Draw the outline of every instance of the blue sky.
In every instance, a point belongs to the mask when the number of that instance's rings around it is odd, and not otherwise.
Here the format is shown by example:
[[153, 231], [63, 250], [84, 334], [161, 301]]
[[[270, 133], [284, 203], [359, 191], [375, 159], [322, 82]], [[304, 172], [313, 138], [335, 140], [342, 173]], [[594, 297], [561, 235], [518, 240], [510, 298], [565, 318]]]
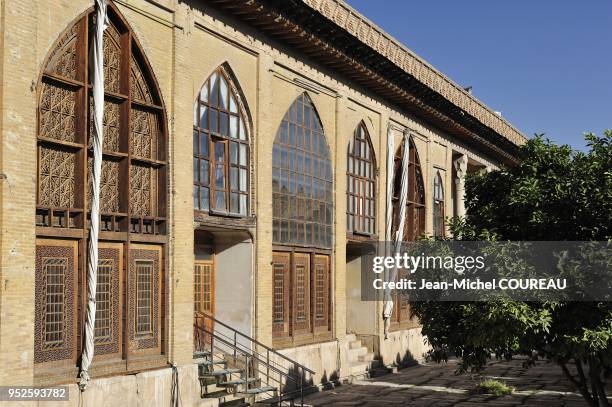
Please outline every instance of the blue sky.
[[612, 0], [428, 0], [347, 0], [352, 6], [460, 85], [473, 87], [473, 94], [494, 110], [499, 112], [527, 136], [542, 132], [557, 143], [569, 144], [576, 148], [585, 149], [582, 132], [591, 131], [600, 134], [607, 128], [612, 129]]

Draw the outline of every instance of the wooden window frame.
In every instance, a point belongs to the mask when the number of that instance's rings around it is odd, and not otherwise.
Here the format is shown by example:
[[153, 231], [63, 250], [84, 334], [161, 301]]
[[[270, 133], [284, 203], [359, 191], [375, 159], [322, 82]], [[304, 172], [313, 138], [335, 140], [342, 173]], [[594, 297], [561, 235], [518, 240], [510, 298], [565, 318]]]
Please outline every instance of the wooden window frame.
[[[272, 334], [273, 338], [273, 345], [277, 348], [286, 348], [328, 341], [333, 338], [333, 304], [332, 283], [333, 275], [331, 267], [331, 252], [324, 250], [315, 250], [311, 251], [283, 246], [274, 246], [272, 273], [278, 265], [283, 271], [283, 282], [287, 288], [283, 294], [282, 302], [287, 318], [281, 322], [273, 322]], [[305, 290], [304, 292], [305, 320], [297, 322], [297, 266], [303, 266], [306, 272], [304, 283]], [[324, 274], [325, 278], [323, 290], [324, 305], [324, 320], [317, 319], [316, 311], [317, 289], [317, 269], [321, 264], [325, 266]], [[274, 308], [276, 299], [274, 295], [275, 279], [273, 274], [271, 288], [273, 296], [272, 311], [272, 316], [274, 319]]]
[[[408, 198], [406, 205], [406, 215], [403, 238], [403, 241], [413, 241], [417, 239], [425, 233], [425, 192], [422, 168], [419, 157], [413, 138], [409, 136], [409, 174], [408, 183], [409, 187]], [[390, 330], [410, 329], [418, 326], [418, 321], [411, 317], [410, 307], [405, 297], [400, 297], [396, 291], [393, 296], [395, 306], [392, 312]], [[401, 183], [403, 150], [405, 146], [404, 140], [395, 155], [394, 171], [393, 206], [393, 219], [392, 234], [395, 235], [399, 224], [399, 191]]]
[[[213, 215], [242, 218], [250, 216], [250, 144], [249, 123], [242, 97], [226, 67], [222, 66], [214, 71], [204, 84], [198, 93], [194, 106], [194, 126], [193, 133], [194, 165], [198, 165], [197, 171], [194, 167], [194, 211]], [[225, 183], [224, 188], [220, 189], [215, 186], [215, 172], [217, 164], [214, 152], [215, 143], [224, 143], [224, 154], [225, 160], [222, 164]], [[222, 78], [227, 85], [226, 108], [220, 106], [218, 98], [216, 103], [211, 102], [211, 82], [212, 78]], [[217, 119], [215, 129], [211, 129], [211, 110], [217, 115], [227, 115], [227, 130], [225, 135], [221, 131], [219, 118]], [[216, 208], [216, 196], [220, 193], [224, 194], [225, 204], [225, 209]], [[208, 141], [208, 157], [202, 154], [202, 135], [207, 135]], [[203, 198], [201, 192], [208, 187], [208, 208], [202, 208]], [[237, 153], [236, 164], [232, 163], [231, 148], [232, 143], [236, 144]], [[208, 112], [205, 125], [201, 127], [201, 110], [204, 106]], [[230, 136], [232, 118], [236, 119], [236, 137]], [[202, 165], [208, 165], [208, 179], [202, 180]], [[231, 176], [232, 168], [236, 168], [237, 174], [236, 185], [232, 184]], [[240, 189], [241, 174], [244, 170], [246, 191]], [[237, 196], [237, 210], [232, 210], [232, 195]], [[237, 112], [232, 112], [230, 107], [232, 98], [235, 102]], [[240, 146], [244, 146], [245, 160], [241, 162], [242, 155]], [[245, 211], [241, 213], [241, 202], [245, 199]], [[202, 100], [203, 91], [207, 96], [206, 101]]]
[[[113, 288], [112, 342], [96, 341], [96, 356], [91, 369], [92, 376], [130, 373], [165, 365], [164, 352], [166, 331], [163, 323], [165, 311], [163, 279], [167, 238], [166, 208], [167, 188], [167, 137], [166, 114], [159, 87], [151, 67], [134, 33], [115, 5], [109, 2], [108, 9], [110, 25], [105, 32], [105, 47], [115, 47], [105, 55], [105, 77], [112, 82], [105, 90], [103, 165], [101, 192], [101, 228], [99, 236], [100, 259], [105, 258], [104, 250], [116, 250], [117, 286]], [[74, 318], [75, 342], [73, 355], [55, 363], [34, 363], [34, 384], [41, 385], [71, 382], [75, 376], [78, 355], [82, 352], [87, 294], [87, 259], [90, 189], [89, 168], [92, 152], [89, 140], [92, 130], [90, 101], [92, 90], [88, 69], [88, 40], [93, 24], [94, 10], [93, 6], [77, 17], [60, 36], [48, 54], [39, 78], [37, 117], [37, 145], [38, 151], [36, 225], [37, 244], [51, 238], [59, 242], [73, 241], [76, 246], [74, 300], [76, 304]], [[156, 325], [158, 341], [154, 349], [137, 355], [138, 363], [133, 362], [135, 353], [128, 349], [129, 314], [126, 307], [130, 297], [128, 275], [123, 275], [124, 261], [139, 243], [145, 242], [159, 253], [159, 320]], [[75, 163], [66, 167], [74, 179], [70, 206], [55, 207], [45, 197], [41, 188], [42, 157], [43, 148], [70, 154]], [[60, 127], [49, 126], [49, 107], [58, 103], [59, 99], [49, 104], [49, 83], [68, 90], [74, 97], [74, 118], [73, 124]], [[134, 187], [136, 176], [143, 176], [147, 185]], [[146, 210], [141, 212], [136, 204], [145, 203]], [[137, 199], [133, 194], [141, 192]]]
[[[347, 209], [346, 213], [347, 219], [347, 232], [349, 236], [356, 237], [356, 235], [371, 237], [376, 234], [376, 209], [377, 173], [376, 161], [373, 147], [368, 131], [363, 120], [355, 129], [348, 147], [347, 158]], [[368, 229], [368, 226], [363, 227], [362, 222], [372, 224]], [[368, 213], [365, 212], [366, 203], [369, 208]], [[362, 173], [362, 168], [370, 174]], [[368, 186], [370, 189], [370, 194], [366, 193]], [[365, 186], [366, 191], [362, 191], [362, 186]]]
[[272, 199], [273, 203], [273, 243], [281, 245], [290, 245], [294, 247], [329, 249], [333, 247], [333, 173], [330, 153], [320, 118], [312, 101], [306, 93], [302, 93], [293, 102], [285, 114], [277, 131], [273, 148], [273, 167], [272, 171], [273, 183]]

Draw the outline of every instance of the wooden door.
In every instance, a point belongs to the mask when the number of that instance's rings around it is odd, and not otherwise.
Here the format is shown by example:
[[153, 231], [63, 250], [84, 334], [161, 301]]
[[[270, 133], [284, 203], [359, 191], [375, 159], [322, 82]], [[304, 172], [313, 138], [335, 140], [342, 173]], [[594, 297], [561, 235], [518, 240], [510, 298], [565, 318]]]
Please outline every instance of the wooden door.
[[213, 332], [214, 324], [212, 319], [201, 316], [206, 315], [214, 317], [215, 313], [215, 290], [214, 283], [215, 279], [214, 272], [214, 260], [196, 260], [194, 270], [195, 275], [194, 282], [194, 309], [197, 316], [196, 323], [200, 329], [202, 328], [209, 332]]

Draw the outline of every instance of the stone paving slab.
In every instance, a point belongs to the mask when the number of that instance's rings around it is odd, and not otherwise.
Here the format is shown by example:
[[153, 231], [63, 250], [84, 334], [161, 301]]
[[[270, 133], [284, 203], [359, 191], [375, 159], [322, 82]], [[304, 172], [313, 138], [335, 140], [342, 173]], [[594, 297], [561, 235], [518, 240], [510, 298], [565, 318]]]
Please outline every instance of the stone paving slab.
[[[451, 406], [474, 407], [485, 405], [499, 407], [556, 407], [575, 407], [587, 405], [571, 384], [563, 375], [559, 367], [551, 363], [542, 361], [535, 366], [527, 369], [523, 367], [524, 359], [519, 358], [511, 361], [491, 361], [482, 374], [456, 374], [457, 364], [456, 359], [443, 364], [427, 363], [403, 369], [396, 373], [358, 381], [350, 385], [342, 385], [330, 390], [312, 394], [305, 398], [305, 403], [314, 406], [354, 406], [365, 407], [388, 406], [412, 406], [435, 407]], [[500, 380], [515, 388], [515, 394], [501, 397], [483, 394], [471, 394], [470, 389], [483, 380], [490, 378]], [[612, 383], [608, 383], [608, 394], [612, 396]]]

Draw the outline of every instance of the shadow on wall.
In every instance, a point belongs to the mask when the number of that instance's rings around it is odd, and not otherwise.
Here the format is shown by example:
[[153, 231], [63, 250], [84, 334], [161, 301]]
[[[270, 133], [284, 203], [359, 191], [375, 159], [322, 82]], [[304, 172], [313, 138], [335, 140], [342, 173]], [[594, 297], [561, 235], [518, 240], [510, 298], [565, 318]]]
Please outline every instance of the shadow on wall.
[[[285, 384], [282, 389], [282, 393], [299, 393], [301, 384], [304, 394], [305, 395], [319, 391], [312, 378], [313, 377], [307, 378], [305, 373], [302, 369], [295, 365], [292, 365], [288, 370], [288, 377]], [[325, 373], [323, 377], [325, 379]]]
[[323, 375], [321, 379], [321, 383], [322, 387], [324, 390], [328, 390], [334, 388], [337, 383], [338, 385], [340, 379], [339, 374], [337, 370], [334, 370], [327, 378], [327, 371], [324, 371]]
[[399, 352], [396, 354], [395, 361], [395, 366], [403, 368], [404, 367], [408, 367], [416, 365], [418, 365], [418, 361], [417, 361], [409, 350], [408, 350], [404, 353], [403, 357]]

